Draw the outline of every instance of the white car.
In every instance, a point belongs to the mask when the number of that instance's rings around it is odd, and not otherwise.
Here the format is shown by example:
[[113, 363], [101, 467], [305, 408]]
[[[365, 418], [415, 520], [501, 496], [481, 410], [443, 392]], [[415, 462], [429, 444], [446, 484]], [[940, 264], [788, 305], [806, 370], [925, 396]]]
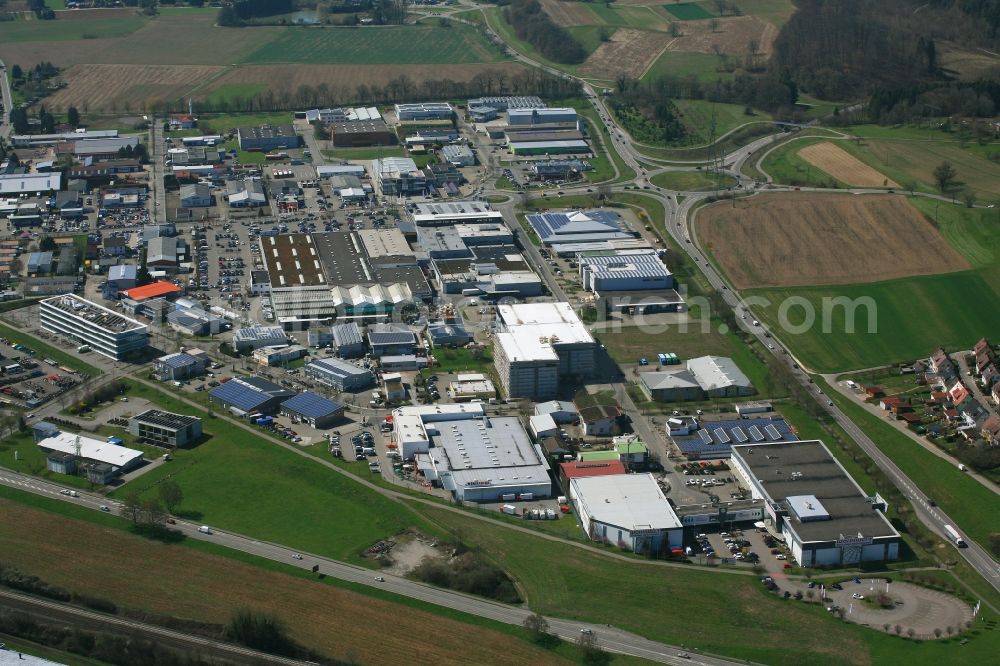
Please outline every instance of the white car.
[[783, 554], [779, 554], [775, 556], [776, 561], [777, 560], [785, 560], [787, 559], [785, 555]]
[[858, 593], [853, 593], [852, 595], [852, 599], [860, 600], [864, 600], [865, 597], [862, 594]]
[[302, 554], [294, 553], [292, 557], [297, 560], [302, 560], [303, 558]]

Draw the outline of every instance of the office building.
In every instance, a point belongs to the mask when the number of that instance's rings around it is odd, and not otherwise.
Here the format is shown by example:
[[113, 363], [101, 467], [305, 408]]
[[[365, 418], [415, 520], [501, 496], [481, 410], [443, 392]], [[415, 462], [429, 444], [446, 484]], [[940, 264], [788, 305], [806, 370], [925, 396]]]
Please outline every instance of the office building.
[[396, 104], [395, 109], [397, 119], [401, 122], [427, 120], [452, 120], [454, 110], [450, 104], [445, 102], [429, 102], [427, 103], [418, 103]]
[[141, 442], [163, 447], [171, 447], [184, 448], [197, 443], [202, 435], [202, 426], [200, 418], [151, 409], [128, 419], [128, 432], [137, 437]]
[[121, 360], [145, 350], [148, 345], [148, 328], [139, 322], [121, 315], [109, 309], [72, 294], [66, 294], [41, 300], [39, 314], [42, 329], [76, 341], [97, 353], [116, 360]]

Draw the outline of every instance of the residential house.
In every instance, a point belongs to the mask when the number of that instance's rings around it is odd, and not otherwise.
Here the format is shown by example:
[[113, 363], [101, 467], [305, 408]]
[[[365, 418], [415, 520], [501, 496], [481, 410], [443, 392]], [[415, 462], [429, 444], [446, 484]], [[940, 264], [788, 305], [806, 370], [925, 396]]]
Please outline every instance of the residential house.
[[935, 373], [942, 379], [947, 382], [959, 376], [958, 368], [955, 363], [945, 351], [943, 347], [940, 347], [932, 353], [930, 360], [931, 370]]
[[610, 436], [618, 434], [621, 412], [617, 405], [594, 405], [580, 409], [580, 418], [583, 425], [583, 431], [585, 436]]
[[988, 351], [992, 352], [993, 347], [989, 340], [985, 337], [977, 342], [973, 349], [974, 354], [977, 356], [983, 353]]
[[1000, 417], [995, 416], [991, 416], [983, 423], [982, 430], [982, 436], [989, 444], [1000, 444]]
[[884, 397], [879, 401], [879, 406], [882, 410], [886, 411], [890, 411], [896, 406], [902, 402], [902, 400], [898, 398], [894, 397]]
[[882, 386], [876, 385], [870, 385], [864, 387], [864, 391], [867, 399], [871, 399], [880, 398], [885, 396], [885, 390]]
[[993, 385], [992, 390], [992, 397], [995, 404], [1000, 408], [1000, 382], [998, 382]]

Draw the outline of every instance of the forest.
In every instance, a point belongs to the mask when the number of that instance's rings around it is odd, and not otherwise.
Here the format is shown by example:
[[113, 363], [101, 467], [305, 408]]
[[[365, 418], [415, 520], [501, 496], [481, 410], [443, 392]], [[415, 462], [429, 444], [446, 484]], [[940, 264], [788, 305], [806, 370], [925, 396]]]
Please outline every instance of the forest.
[[588, 54], [582, 45], [564, 28], [553, 23], [537, 0], [513, 0], [505, 10], [505, 19], [513, 28], [516, 35], [521, 39], [529, 43], [545, 58], [563, 64], [578, 64], [584, 61]]

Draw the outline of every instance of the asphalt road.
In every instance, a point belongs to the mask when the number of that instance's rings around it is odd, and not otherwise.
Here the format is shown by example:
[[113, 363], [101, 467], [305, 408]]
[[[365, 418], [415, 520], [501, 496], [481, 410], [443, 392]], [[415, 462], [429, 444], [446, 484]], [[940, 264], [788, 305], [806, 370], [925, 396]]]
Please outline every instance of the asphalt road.
[[0, 97], [3, 103], [3, 112], [0, 116], [0, 138], [8, 139], [12, 133], [12, 128], [9, 123], [13, 102], [12, 94], [9, 85], [8, 74], [5, 63], [0, 60]]
[[[239, 551], [309, 570], [317, 564], [320, 573], [345, 581], [382, 589], [403, 596], [508, 624], [520, 625], [531, 614], [530, 610], [430, 586], [401, 577], [383, 574], [335, 560], [306, 553], [299, 553], [287, 547], [231, 532], [212, 529], [211, 535], [199, 532], [200, 524], [180, 520], [170, 526], [189, 538], [207, 541]], [[650, 640], [616, 628], [549, 617], [550, 632], [568, 641], [576, 641], [583, 628], [594, 633], [601, 648], [607, 651], [635, 656], [659, 663], [679, 665], [686, 664], [700, 664], [706, 666], [725, 666], [739, 662], [700, 654]], [[61, 494], [62, 486], [32, 477], [0, 469], [0, 484], [98, 511], [107, 506], [107, 513], [119, 515], [120, 504], [101, 496], [77, 491], [78, 498]], [[683, 652], [690, 657], [678, 657]]]

